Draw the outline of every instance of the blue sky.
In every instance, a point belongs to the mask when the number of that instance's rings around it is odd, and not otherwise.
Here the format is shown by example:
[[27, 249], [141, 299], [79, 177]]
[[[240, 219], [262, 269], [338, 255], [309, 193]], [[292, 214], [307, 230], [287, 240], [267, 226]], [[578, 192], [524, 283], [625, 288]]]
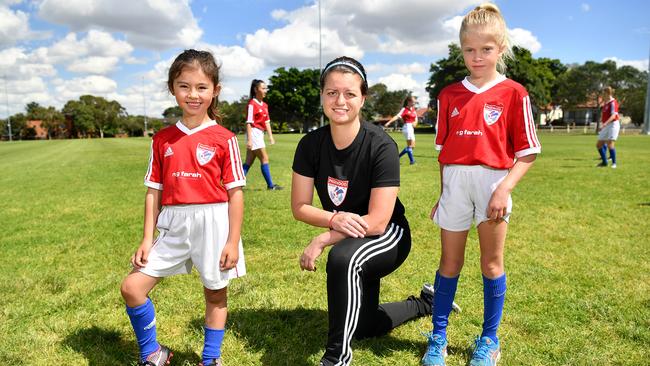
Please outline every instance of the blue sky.
[[[0, 117], [19, 112], [31, 101], [59, 108], [67, 101], [83, 94], [92, 94], [119, 101], [130, 114], [143, 114], [158, 118], [166, 107], [174, 105], [173, 99], [165, 90], [166, 71], [174, 57], [184, 48], [210, 49], [222, 63], [223, 88], [222, 99], [235, 100], [247, 93], [252, 78], [267, 79], [277, 67], [318, 67], [318, 2], [310, 0], [193, 0], [0, 0], [0, 95]], [[468, 0], [321, 0], [323, 64], [334, 57], [345, 54], [360, 59], [367, 69], [370, 83], [384, 82], [390, 89], [408, 89], [418, 96], [422, 106], [429, 100], [424, 88], [429, 77], [429, 64], [446, 56], [447, 44], [457, 41], [459, 24], [463, 14], [481, 1]], [[530, 1], [502, 0], [496, 2], [503, 12], [513, 41], [530, 49], [535, 57], [558, 58], [564, 63], [582, 63], [588, 60], [601, 62], [609, 58], [647, 71], [650, 48], [650, 2], [637, 0], [605, 1]]]

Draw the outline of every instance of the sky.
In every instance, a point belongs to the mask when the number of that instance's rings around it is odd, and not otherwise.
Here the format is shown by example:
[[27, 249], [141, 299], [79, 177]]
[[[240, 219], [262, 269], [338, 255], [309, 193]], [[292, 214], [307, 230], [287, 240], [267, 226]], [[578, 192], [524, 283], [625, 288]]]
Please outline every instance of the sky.
[[[319, 43], [319, 3], [313, 0], [0, 0], [0, 118], [24, 111], [26, 103], [33, 102], [58, 108], [86, 93], [118, 101], [130, 114], [160, 117], [165, 108], [176, 105], [166, 89], [166, 73], [172, 61], [185, 48], [211, 50], [221, 64], [222, 78], [221, 100], [233, 101], [248, 93], [251, 80], [255, 78], [266, 80], [280, 67], [318, 68], [337, 56], [346, 55], [359, 59], [367, 70], [369, 84], [384, 83], [390, 90], [409, 89], [416, 95], [422, 107], [429, 102], [425, 89], [431, 64], [447, 56], [448, 43], [458, 42], [458, 32], [463, 15], [482, 1], [460, 0], [320, 0], [321, 38]], [[566, 64], [614, 59], [618, 65], [631, 65], [647, 72], [650, 49], [650, 2], [643, 0], [596, 1], [552, 0], [496, 0], [503, 14], [513, 43], [528, 48], [535, 57], [555, 58]]]

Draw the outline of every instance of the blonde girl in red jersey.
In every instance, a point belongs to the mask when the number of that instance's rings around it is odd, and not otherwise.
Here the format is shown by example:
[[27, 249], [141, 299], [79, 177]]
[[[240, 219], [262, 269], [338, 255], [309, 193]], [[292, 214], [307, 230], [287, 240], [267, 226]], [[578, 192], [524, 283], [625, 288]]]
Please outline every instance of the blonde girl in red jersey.
[[464, 60], [470, 75], [462, 81], [444, 88], [438, 97], [438, 122], [436, 146], [440, 151], [441, 196], [431, 211], [431, 217], [441, 228], [441, 257], [434, 284], [433, 331], [428, 340], [428, 348], [422, 360], [422, 366], [444, 365], [447, 352], [446, 330], [460, 272], [464, 263], [464, 253], [469, 229], [474, 221], [477, 227], [481, 257], [480, 261], [484, 292], [484, 317], [482, 335], [476, 338], [470, 365], [479, 366], [495, 365], [501, 356], [499, 339], [496, 334], [501, 319], [506, 289], [506, 279], [504, 265], [504, 246], [512, 204], [510, 194], [532, 165], [541, 148], [535, 132], [528, 94], [524, 87], [501, 74], [505, 69], [504, 58], [512, 55], [507, 36], [505, 22], [498, 8], [492, 4], [483, 4], [468, 13], [463, 20], [460, 32], [460, 42]]
[[410, 95], [404, 99], [403, 107], [398, 114], [391, 118], [385, 125], [386, 128], [395, 121], [401, 118], [404, 122], [402, 130], [403, 134], [405, 137], [407, 145], [399, 154], [400, 158], [407, 153], [411, 165], [415, 164], [415, 160], [413, 154], [413, 150], [415, 147], [415, 141], [414, 128], [419, 123], [415, 106], [416, 101], [414, 96]]
[[[211, 53], [203, 51], [186, 50], [175, 59], [169, 70], [168, 88], [183, 111], [182, 120], [159, 131], [153, 137], [149, 166], [145, 179], [146, 187], [144, 229], [142, 242], [131, 259], [134, 269], [123, 281], [121, 290], [140, 350], [139, 365], [158, 366], [168, 364], [172, 354], [168, 348], [158, 344], [154, 306], [147, 295], [162, 278], [176, 274], [189, 273], [194, 265], [197, 269], [204, 287], [205, 303], [205, 338], [201, 365], [221, 365], [221, 348], [227, 314], [227, 287], [229, 280], [246, 274], [240, 233], [243, 215], [243, 188], [245, 181], [236, 135], [215, 122], [220, 120], [217, 107], [220, 88], [219, 69]], [[160, 235], [153, 240], [156, 228]]]

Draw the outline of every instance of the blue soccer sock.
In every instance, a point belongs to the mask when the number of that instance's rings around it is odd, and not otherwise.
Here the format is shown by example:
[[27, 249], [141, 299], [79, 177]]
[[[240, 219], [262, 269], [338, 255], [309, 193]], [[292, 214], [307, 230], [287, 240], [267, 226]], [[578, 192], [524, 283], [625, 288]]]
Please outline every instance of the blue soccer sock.
[[126, 305], [126, 311], [129, 317], [136, 336], [137, 341], [140, 349], [140, 356], [142, 361], [146, 360], [147, 356], [157, 351], [160, 347], [156, 338], [157, 335], [156, 326], [155, 312], [153, 304], [148, 297], [147, 301], [142, 305], [132, 308]]
[[242, 166], [244, 171], [245, 176], [246, 176], [250, 168], [250, 167], [251, 166], [246, 163], [245, 162]]
[[611, 148], [613, 149], [609, 149], [610, 157], [612, 161], [612, 164], [616, 164], [616, 152], [615, 148]]
[[432, 316], [433, 328], [433, 333], [441, 336], [446, 340], [446, 330], [448, 323], [448, 318], [451, 311], [454, 298], [457, 287], [459, 276], [451, 278], [441, 276], [437, 270], [434, 285], [433, 312]]
[[268, 188], [272, 188], [274, 185], [271, 176], [269, 165], [268, 163], [261, 165], [261, 171], [266, 181], [267, 185]]
[[603, 165], [607, 165], [607, 158], [606, 153], [607, 149], [606, 145], [603, 145], [602, 147], [598, 149]]
[[411, 164], [415, 163], [415, 162], [413, 154], [413, 149], [410, 147], [407, 148], [407, 153]]
[[499, 342], [496, 334], [502, 315], [504, 304], [506, 289], [506, 275], [504, 274], [494, 279], [490, 279], [484, 276], [483, 277], [484, 303], [484, 317], [482, 337], [490, 337], [495, 343]]
[[408, 147], [406, 147], [400, 152], [399, 156], [400, 158], [404, 155], [407, 154], [408, 150]]
[[204, 325], [204, 347], [202, 355], [202, 360], [203, 364], [207, 365], [214, 359], [220, 358], [221, 354], [221, 347], [225, 333], [225, 329], [211, 329]]

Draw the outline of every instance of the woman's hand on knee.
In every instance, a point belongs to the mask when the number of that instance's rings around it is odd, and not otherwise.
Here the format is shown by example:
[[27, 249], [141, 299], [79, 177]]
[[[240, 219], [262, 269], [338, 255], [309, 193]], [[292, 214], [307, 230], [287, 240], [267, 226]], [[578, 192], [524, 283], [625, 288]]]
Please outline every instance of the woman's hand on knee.
[[317, 259], [322, 253], [326, 245], [326, 243], [322, 240], [320, 235], [318, 235], [312, 239], [312, 240], [304, 250], [299, 260], [299, 264], [302, 270], [315, 271], [316, 267], [315, 263]]
[[333, 218], [331, 219], [330, 228], [341, 233], [345, 234], [347, 236], [355, 238], [362, 238], [364, 237], [369, 226], [363, 218], [359, 215], [354, 213], [342, 212], [337, 212]]

